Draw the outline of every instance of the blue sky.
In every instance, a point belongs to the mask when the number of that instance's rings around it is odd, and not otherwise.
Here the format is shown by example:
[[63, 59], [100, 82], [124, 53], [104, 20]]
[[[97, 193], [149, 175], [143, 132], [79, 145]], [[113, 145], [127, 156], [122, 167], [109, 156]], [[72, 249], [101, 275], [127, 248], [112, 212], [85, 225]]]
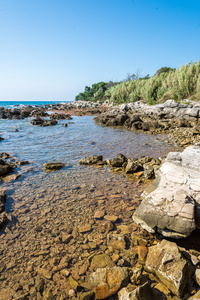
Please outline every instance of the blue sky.
[[200, 0], [181, 1], [171, 0], [90, 0], [0, 0], [0, 99], [5, 101], [14, 100], [73, 100], [78, 93], [83, 91], [85, 86], [101, 81], [119, 81], [126, 78], [127, 73], [133, 74], [140, 70], [142, 77], [150, 73], [151, 77], [158, 69], [165, 66], [178, 68], [183, 64], [200, 59]]

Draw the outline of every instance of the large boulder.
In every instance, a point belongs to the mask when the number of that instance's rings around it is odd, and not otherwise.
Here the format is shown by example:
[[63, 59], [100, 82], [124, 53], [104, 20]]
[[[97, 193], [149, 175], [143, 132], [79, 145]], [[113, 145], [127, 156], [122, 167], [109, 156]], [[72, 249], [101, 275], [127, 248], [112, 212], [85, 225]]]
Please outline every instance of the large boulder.
[[160, 170], [159, 181], [157, 178], [157, 187], [152, 190], [148, 195], [144, 192], [145, 196], [141, 204], [134, 214], [132, 219], [153, 234], [157, 230], [165, 236], [177, 238], [187, 237], [196, 227], [200, 228], [200, 143], [185, 149], [182, 153], [175, 152], [169, 153], [164, 164], [161, 166]]
[[183, 296], [187, 287], [187, 283], [190, 281], [193, 274], [193, 268], [187, 260], [183, 258], [181, 253], [178, 247], [175, 243], [167, 241], [168, 240], [163, 240], [160, 244], [150, 247], [149, 250], [145, 266], [145, 270], [156, 275], [165, 286], [174, 294], [179, 297]]

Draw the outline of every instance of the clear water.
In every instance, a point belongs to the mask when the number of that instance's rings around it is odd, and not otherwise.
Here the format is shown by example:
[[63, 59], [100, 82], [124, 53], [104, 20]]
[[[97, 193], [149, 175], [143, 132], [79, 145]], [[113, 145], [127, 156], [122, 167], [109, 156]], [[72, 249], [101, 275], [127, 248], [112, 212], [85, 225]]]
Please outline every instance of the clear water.
[[[7, 206], [7, 210], [15, 211], [15, 202], [26, 196], [28, 202], [30, 197], [34, 194], [38, 194], [43, 190], [54, 187], [55, 191], [65, 188], [70, 189], [74, 186], [79, 186], [82, 184], [98, 186], [102, 188], [108, 177], [113, 180], [112, 190], [118, 189], [122, 181], [120, 177], [116, 174], [111, 174], [110, 170], [107, 166], [99, 170], [93, 167], [83, 166], [79, 164], [79, 160], [85, 156], [96, 155], [103, 155], [104, 160], [114, 158], [119, 152], [130, 158], [134, 157], [147, 156], [161, 157], [172, 151], [177, 150], [176, 146], [165, 142], [166, 137], [161, 135], [156, 136], [142, 133], [136, 133], [120, 128], [112, 128], [100, 126], [94, 123], [93, 116], [73, 116], [72, 120], [73, 124], [68, 124], [68, 127], [63, 127], [62, 123], [69, 123], [65, 120], [60, 120], [56, 126], [42, 127], [34, 126], [29, 123], [31, 119], [17, 120], [0, 120], [0, 134], [4, 139], [0, 144], [0, 152], [7, 152], [13, 155], [18, 159], [23, 160], [28, 160], [31, 164], [20, 167], [16, 170], [23, 175], [16, 181], [9, 183], [0, 183], [0, 188], [6, 189], [8, 195], [12, 195], [12, 200], [8, 196]], [[66, 164], [65, 168], [55, 172], [46, 173], [42, 165], [47, 162], [61, 162]]]
[[18, 120], [0, 120], [0, 133], [4, 140], [0, 145], [0, 151], [11, 153], [22, 160], [28, 160], [41, 165], [49, 161], [58, 161], [75, 166], [82, 157], [92, 155], [100, 154], [104, 156], [104, 159], [110, 159], [115, 157], [119, 152], [130, 157], [136, 157], [144, 155], [152, 155], [157, 157], [162, 156], [172, 148], [163, 141], [163, 135], [156, 136], [140, 133], [134, 133], [121, 128], [112, 128], [100, 126], [94, 123], [93, 116], [84, 116], [82, 117], [74, 116], [73, 119], [74, 124], [68, 124], [68, 128], [61, 125], [68, 122], [64, 120], [59, 121], [57, 126], [45, 127], [34, 126], [30, 124], [30, 119]]

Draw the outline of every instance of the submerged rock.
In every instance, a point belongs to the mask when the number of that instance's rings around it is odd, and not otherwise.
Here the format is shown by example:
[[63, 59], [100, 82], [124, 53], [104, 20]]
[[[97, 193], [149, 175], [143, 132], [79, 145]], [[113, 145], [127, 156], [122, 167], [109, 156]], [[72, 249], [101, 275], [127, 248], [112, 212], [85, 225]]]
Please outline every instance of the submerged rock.
[[153, 233], [157, 230], [165, 236], [177, 238], [187, 237], [196, 227], [200, 228], [200, 148], [200, 143], [193, 146], [188, 147], [181, 153], [175, 152], [169, 153], [164, 164], [161, 166], [160, 171], [159, 180], [156, 178], [157, 187], [148, 195], [144, 198], [141, 204], [134, 214], [132, 219], [138, 224], [139, 224], [149, 232]]
[[54, 171], [54, 170], [58, 170], [64, 167], [66, 165], [64, 164], [59, 162], [57, 163], [53, 163], [49, 162], [51, 163], [45, 163], [44, 166], [45, 170]]
[[123, 268], [119, 267], [115, 267], [111, 268], [100, 268], [95, 272], [88, 276], [87, 287], [95, 292], [96, 299], [105, 299], [110, 296], [118, 292], [120, 288], [126, 286], [129, 280], [129, 277], [128, 268], [124, 267]]

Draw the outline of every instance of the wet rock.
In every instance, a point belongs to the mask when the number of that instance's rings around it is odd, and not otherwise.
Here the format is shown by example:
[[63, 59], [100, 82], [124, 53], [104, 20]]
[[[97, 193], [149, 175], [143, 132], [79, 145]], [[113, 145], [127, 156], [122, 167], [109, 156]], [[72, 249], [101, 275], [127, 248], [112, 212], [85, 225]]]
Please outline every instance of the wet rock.
[[154, 273], [167, 288], [180, 298], [184, 295], [186, 286], [190, 280], [193, 272], [193, 270], [189, 262], [185, 259], [183, 259], [178, 247], [176, 244], [165, 240], [161, 240], [163, 241], [159, 244], [151, 247], [149, 249], [145, 266], [145, 270], [149, 272]]
[[118, 154], [117, 157], [111, 160], [110, 163], [112, 167], [122, 167], [124, 164], [125, 163], [127, 162], [127, 158], [122, 154]]
[[71, 276], [69, 276], [69, 280], [68, 278], [70, 286], [76, 291], [79, 287], [79, 283]]
[[128, 288], [124, 288], [119, 291], [118, 294], [119, 300], [152, 300], [154, 299], [152, 290], [149, 284], [150, 283], [146, 283], [141, 286], [133, 290], [128, 291], [130, 290]]
[[93, 156], [86, 157], [82, 159], [81, 159], [79, 163], [82, 164], [86, 165], [90, 165], [97, 164], [98, 162], [103, 160], [103, 156], [101, 155], [95, 155]]
[[99, 268], [112, 267], [114, 266], [114, 264], [110, 257], [106, 254], [98, 254], [100, 255], [95, 255], [92, 259], [91, 264], [90, 266], [91, 270], [95, 270]]
[[121, 234], [108, 234], [107, 237], [107, 245], [113, 247], [113, 249], [116, 249], [123, 250], [127, 247], [126, 246], [125, 236]]
[[114, 226], [112, 222], [109, 220], [104, 220], [101, 224], [101, 225], [106, 231], [110, 231], [113, 230]]
[[9, 165], [6, 164], [2, 165], [4, 164], [0, 164], [0, 176], [2, 176], [6, 175], [13, 170], [11, 168]]
[[6, 159], [10, 157], [10, 154], [5, 152], [4, 152], [0, 154], [0, 156], [2, 159]]
[[11, 175], [7, 175], [1, 179], [5, 182], [11, 182], [16, 180], [20, 178], [22, 176], [19, 174], [15, 174]]
[[114, 215], [106, 215], [105, 214], [104, 219], [108, 221], [115, 222], [118, 220], [118, 216]]
[[105, 211], [103, 211], [97, 210], [96, 212], [95, 210], [94, 218], [96, 219], [100, 219], [104, 217], [105, 213]]
[[64, 167], [66, 165], [64, 164], [59, 162], [57, 163], [53, 163], [49, 162], [51, 163], [45, 163], [44, 166], [45, 170], [54, 171], [54, 170], [58, 170]]
[[146, 177], [148, 179], [154, 179], [155, 177], [154, 169], [153, 166], [148, 166], [150, 165], [146, 166], [146, 169], [144, 166], [144, 172], [143, 173], [144, 177]]
[[52, 279], [52, 275], [53, 275], [51, 271], [48, 270], [43, 268], [38, 268], [37, 271], [37, 273], [46, 279], [51, 280]]
[[10, 220], [10, 218], [8, 214], [4, 211], [1, 213], [0, 214], [0, 230], [4, 228]]
[[72, 235], [63, 233], [62, 236], [62, 242], [66, 244], [70, 242], [69, 241], [74, 237]]
[[88, 278], [87, 285], [89, 289], [94, 290], [96, 298], [97, 299], [105, 299], [110, 296], [113, 295], [118, 292], [118, 290], [127, 285], [129, 280], [128, 268], [112, 267], [114, 268], [103, 268], [97, 269], [97, 271], [91, 274]]
[[80, 226], [79, 228], [79, 232], [82, 233], [90, 232], [92, 229], [91, 225], [83, 225], [85, 226]]
[[125, 172], [128, 174], [132, 174], [140, 170], [141, 169], [140, 165], [136, 162], [134, 161], [136, 160], [128, 159], [128, 161]]

